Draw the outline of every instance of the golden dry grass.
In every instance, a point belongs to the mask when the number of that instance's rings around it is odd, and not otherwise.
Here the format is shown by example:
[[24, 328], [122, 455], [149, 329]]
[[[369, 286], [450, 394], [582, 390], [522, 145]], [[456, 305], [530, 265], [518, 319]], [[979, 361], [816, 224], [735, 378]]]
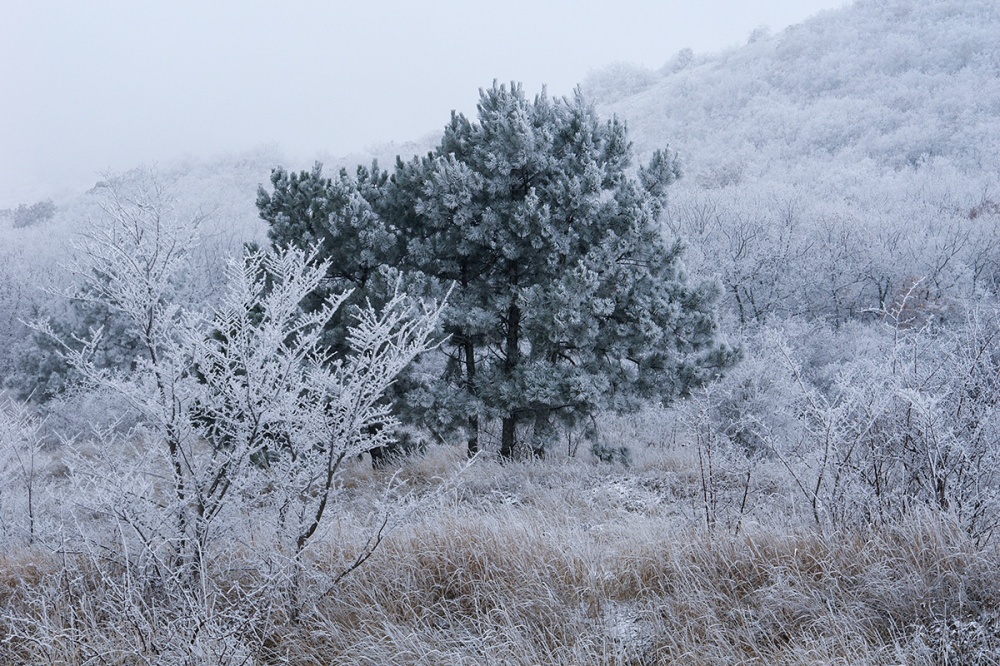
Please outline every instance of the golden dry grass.
[[[416, 495], [434, 490], [462, 452], [442, 448], [399, 469], [372, 472], [359, 466], [336, 524], [312, 552], [304, 577], [300, 614], [294, 622], [283, 609], [280, 589], [272, 611], [244, 617], [245, 633], [225, 629], [226, 618], [237, 618], [241, 603], [263, 604], [260, 597], [233, 590], [232, 582], [252, 586], [267, 578], [259, 571], [246, 575], [255, 560], [228, 556], [211, 572], [220, 591], [210, 609], [220, 620], [205, 626], [225, 634], [215, 650], [133, 657], [123, 645], [118, 657], [96, 661], [69, 643], [49, 652], [20, 639], [5, 643], [7, 663], [432, 664], [770, 664], [1000, 664], [1000, 554], [994, 546], [979, 547], [945, 517], [916, 510], [900, 524], [847, 532], [821, 532], [793, 514], [768, 509], [768, 497], [781, 507], [791, 500], [773, 492], [777, 477], [763, 475], [752, 510], [737, 530], [732, 520], [705, 527], [689, 454], [676, 447], [640, 449], [632, 468], [568, 459], [500, 465], [482, 460], [464, 472], [464, 483], [416, 509], [365, 565], [328, 590], [329, 581], [361, 548], [372, 497], [390, 474], [404, 479]], [[8, 636], [12, 619], [41, 613], [30, 592], [71, 574], [93, 600], [108, 596], [107, 581], [85, 562], [65, 564], [37, 550], [0, 557], [0, 633]], [[101, 621], [74, 616], [74, 609], [61, 609], [61, 622], [91, 622], [88, 631], [102, 633]], [[71, 633], [48, 632], [44, 640], [71, 643]], [[109, 606], [89, 611], [107, 619]]]

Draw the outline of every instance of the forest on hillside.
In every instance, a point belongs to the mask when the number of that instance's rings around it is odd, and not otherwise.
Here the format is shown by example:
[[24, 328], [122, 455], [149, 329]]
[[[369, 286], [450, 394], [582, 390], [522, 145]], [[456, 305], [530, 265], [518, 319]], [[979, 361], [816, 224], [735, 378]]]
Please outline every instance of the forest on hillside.
[[0, 214], [0, 664], [692, 663], [1000, 664], [1000, 6], [989, 0], [859, 0], [776, 34], [756, 30], [743, 46], [714, 54], [676, 53], [657, 72], [621, 62], [592, 73], [568, 100], [498, 82], [483, 88], [476, 117], [453, 116], [433, 142], [384, 146], [380, 154], [293, 165], [275, 149], [108, 174], [77, 198], [25, 202]]

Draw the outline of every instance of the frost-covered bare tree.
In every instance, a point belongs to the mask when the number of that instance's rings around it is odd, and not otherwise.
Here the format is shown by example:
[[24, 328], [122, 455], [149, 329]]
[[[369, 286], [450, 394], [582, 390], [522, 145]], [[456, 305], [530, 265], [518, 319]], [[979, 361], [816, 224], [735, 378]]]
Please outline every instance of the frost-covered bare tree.
[[[346, 328], [346, 349], [335, 351], [319, 343], [329, 321], [349, 293], [335, 293], [306, 309], [302, 301], [324, 282], [328, 267], [304, 250], [249, 251], [226, 265], [226, 286], [207, 303], [193, 305], [186, 289], [193, 252], [198, 248], [197, 225], [169, 213], [157, 196], [156, 181], [114, 181], [100, 217], [88, 223], [71, 268], [79, 282], [71, 297], [114, 315], [115, 331], [136, 342], [122, 363], [105, 363], [101, 351], [106, 329], [98, 327], [68, 338], [43, 321], [35, 329], [49, 337], [85, 391], [102, 394], [128, 411], [127, 425], [101, 424], [64, 442], [58, 454], [67, 465], [60, 481], [47, 480], [44, 510], [60, 528], [46, 531], [41, 544], [58, 552], [63, 571], [42, 576], [1, 615], [5, 631], [0, 657], [58, 663], [119, 663], [124, 656], [155, 664], [195, 663], [236, 664], [272, 663], [266, 647], [278, 622], [295, 619], [371, 556], [387, 530], [400, 520], [389, 495], [373, 499], [375, 517], [361, 522], [372, 530], [323, 529], [337, 505], [345, 463], [394, 436], [395, 420], [384, 394], [406, 363], [430, 346], [441, 307], [395, 293], [378, 309], [359, 305]], [[29, 545], [37, 529], [35, 496], [42, 467], [34, 422], [12, 406], [0, 414], [0, 539]], [[311, 543], [334, 534], [344, 543], [343, 563], [317, 572], [306, 555]]]
[[803, 515], [817, 526], [837, 528], [896, 524], [913, 511], [928, 510], [945, 514], [981, 544], [994, 539], [1000, 524], [1000, 458], [995, 443], [1000, 433], [1000, 320], [996, 306], [982, 303], [968, 308], [961, 322], [947, 327], [929, 324], [922, 299], [905, 299], [884, 311], [879, 324], [833, 325], [790, 320], [763, 327], [747, 340], [747, 360], [710, 390], [700, 391], [685, 411], [700, 448], [718, 457], [721, 451], [751, 468], [759, 460], [780, 464], [799, 500]]
[[[103, 333], [100, 329], [74, 341], [60, 340], [63, 357], [90, 387], [112, 393], [131, 408], [138, 422], [126, 445], [136, 455], [89, 467], [94, 484], [111, 481], [113, 501], [103, 507], [173, 568], [195, 575], [212, 540], [233, 525], [229, 520], [251, 502], [264, 522], [273, 512], [277, 526], [298, 556], [318, 529], [328, 509], [343, 462], [392, 436], [393, 418], [381, 397], [398, 373], [415, 356], [429, 347], [439, 310], [396, 294], [380, 312], [363, 308], [348, 331], [350, 353], [336, 358], [319, 343], [322, 331], [348, 294], [340, 294], [306, 313], [299, 305], [319, 286], [328, 269], [299, 250], [249, 253], [228, 267], [228, 289], [218, 303], [200, 312], [180, 305], [176, 297], [196, 241], [196, 230], [188, 223], [164, 217], [156, 206], [112, 192], [105, 219], [91, 224], [79, 247], [79, 258], [74, 267], [82, 282], [76, 296], [111, 308], [124, 319], [141, 346], [130, 367], [106, 367], [93, 362]], [[39, 329], [58, 338], [44, 322]]]
[[238, 492], [271, 499], [278, 512], [280, 527], [288, 531], [298, 554], [318, 528], [331, 498], [337, 474], [345, 460], [387, 443], [394, 435], [395, 418], [383, 396], [397, 375], [417, 354], [429, 348], [438, 312], [436, 308], [417, 309], [411, 300], [398, 292], [378, 313], [370, 308], [361, 310], [346, 333], [351, 354], [336, 356], [320, 343], [326, 324], [349, 294], [341, 293], [319, 309], [305, 313], [299, 305], [322, 281], [328, 266], [311, 262], [305, 253], [292, 249], [273, 253], [256, 252], [229, 266], [229, 291], [213, 314], [211, 335], [188, 331], [184, 347], [190, 350], [195, 379], [188, 418], [197, 434], [207, 442], [199, 469], [205, 476], [196, 482], [204, 491], [204, 514], [198, 520], [211, 520], [220, 512], [234, 483]]
[[39, 432], [40, 424], [29, 412], [25, 406], [13, 401], [8, 401], [0, 405], [0, 543], [8, 546], [15, 541], [32, 546], [38, 530], [38, 496], [44, 492], [45, 462], [41, 452]]

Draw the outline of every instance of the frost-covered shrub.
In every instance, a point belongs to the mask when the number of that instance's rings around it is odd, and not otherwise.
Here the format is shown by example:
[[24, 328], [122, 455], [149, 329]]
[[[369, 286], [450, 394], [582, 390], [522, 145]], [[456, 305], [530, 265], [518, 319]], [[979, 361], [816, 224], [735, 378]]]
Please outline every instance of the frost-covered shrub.
[[844, 520], [889, 521], [918, 504], [953, 514], [970, 534], [983, 542], [991, 539], [1000, 523], [1000, 453], [994, 443], [1000, 439], [1000, 320], [996, 308], [972, 308], [966, 313], [964, 322], [950, 330], [887, 328], [880, 356], [858, 359], [841, 375], [841, 390], [835, 407], [840, 410], [837, 473], [828, 488], [834, 504], [844, 511]]
[[197, 240], [191, 225], [162, 216], [156, 207], [114, 194], [107, 207], [108, 218], [92, 223], [80, 242], [73, 270], [82, 280], [74, 297], [113, 310], [138, 344], [129, 368], [97, 363], [103, 329], [91, 329], [86, 337], [68, 341], [44, 321], [36, 326], [54, 345], [85, 386], [117, 397], [136, 426], [123, 435], [108, 427], [79, 442], [76, 475], [82, 492], [93, 490], [91, 506], [97, 514], [125, 526], [140, 552], [150, 551], [169, 570], [195, 576], [214, 544], [234, 527], [243, 513], [253, 507], [258, 529], [276, 534], [277, 545], [297, 558], [322, 522], [338, 483], [342, 465], [372, 447], [383, 445], [393, 436], [395, 421], [383, 395], [401, 369], [428, 345], [439, 312], [396, 294], [377, 312], [369, 307], [358, 312], [346, 335], [348, 354], [334, 356], [320, 344], [325, 325], [347, 295], [342, 293], [305, 313], [301, 302], [321, 283], [327, 267], [300, 251], [250, 252], [227, 267], [227, 290], [204, 311], [189, 309], [177, 298]]
[[[136, 357], [140, 352], [140, 341], [136, 333], [118, 312], [104, 304], [79, 299], [63, 300], [52, 299], [42, 305], [44, 318], [50, 322], [53, 331], [64, 344], [80, 347], [91, 331], [101, 330], [101, 336], [91, 350], [91, 362], [98, 367], [126, 371], [134, 367]], [[13, 367], [2, 383], [20, 400], [28, 400], [40, 404], [46, 403], [80, 382], [81, 376], [66, 360], [53, 338], [35, 331], [26, 331], [24, 337], [14, 343], [18, 351], [13, 360]]]
[[39, 434], [40, 424], [24, 406], [10, 401], [0, 403], [0, 547], [11, 547], [15, 544], [32, 545], [43, 519], [38, 512], [39, 497], [46, 493], [46, 460], [41, 451]]
[[599, 440], [597, 440], [592, 443], [590, 450], [591, 454], [598, 460], [604, 463], [618, 463], [628, 466], [631, 462], [631, 453], [629, 447], [625, 446], [613, 446]]
[[691, 48], [685, 47], [677, 52], [674, 56], [667, 61], [660, 70], [660, 73], [665, 75], [674, 74], [683, 70], [689, 66], [694, 60], [694, 54]]
[[846, 363], [869, 347], [867, 327], [857, 326], [836, 330], [822, 322], [791, 318], [774, 322], [748, 331], [740, 342], [744, 357], [722, 379], [696, 392], [687, 405], [681, 405], [680, 410], [689, 416], [702, 412], [703, 427], [708, 427], [749, 456], [766, 455], [785, 451], [788, 444], [801, 438], [800, 404], [803, 394], [814, 393], [826, 399], [834, 399], [836, 379]]
[[594, 71], [588, 73], [581, 85], [584, 94], [595, 103], [607, 103], [636, 94], [652, 86], [658, 79], [657, 74], [640, 65], [623, 62], [617, 62]]
[[18, 229], [35, 225], [52, 219], [56, 213], [57, 207], [52, 200], [44, 200], [31, 205], [21, 204], [16, 208], [0, 211], [0, 215], [9, 218], [13, 228]]
[[779, 358], [775, 346], [781, 333], [774, 331], [767, 331], [745, 342], [743, 360], [721, 380], [697, 392], [684, 408], [690, 419], [696, 414], [703, 415], [693, 425], [702, 430], [709, 429], [749, 455], [759, 455], [766, 452], [777, 442], [794, 438], [796, 421], [791, 406], [793, 402], [794, 380], [789, 370]]
[[946, 328], [936, 325], [913, 326], [905, 302], [877, 322], [832, 328], [821, 323], [788, 320], [763, 327], [744, 339], [744, 360], [720, 381], [701, 390], [681, 408], [688, 431], [705, 453], [771, 460], [780, 463], [800, 497], [806, 514], [819, 525], [858, 525], [893, 523], [920, 506], [952, 515], [969, 535], [982, 542], [991, 540], [1000, 522], [1000, 453], [994, 445], [1000, 438], [1000, 317], [995, 306], [969, 307], [960, 323]]

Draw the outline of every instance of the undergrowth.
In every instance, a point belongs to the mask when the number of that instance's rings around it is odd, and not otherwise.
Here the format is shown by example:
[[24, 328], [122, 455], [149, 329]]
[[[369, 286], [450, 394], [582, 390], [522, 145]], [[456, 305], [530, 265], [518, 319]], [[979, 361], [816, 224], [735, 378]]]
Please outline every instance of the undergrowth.
[[[566, 664], [1000, 664], [1000, 557], [995, 546], [978, 545], [946, 515], [916, 509], [896, 523], [849, 530], [823, 530], [784, 508], [778, 469], [757, 468], [749, 495], [739, 484], [719, 489], [720, 503], [740, 518], [705, 523], [696, 455], [679, 444], [646, 442], [637, 449], [631, 467], [573, 458], [502, 465], [483, 459], [464, 472], [464, 483], [442, 494], [436, 486], [462, 452], [443, 448], [384, 471], [357, 465], [342, 494], [340, 518], [310, 552], [290, 613], [289, 576], [279, 557], [245, 538], [207, 559], [197, 590], [147, 569], [129, 569], [131, 559], [113, 549], [66, 552], [40, 545], [7, 549], [0, 558], [0, 664]], [[333, 585], [335, 578], [362, 548], [376, 490], [392, 475], [434, 502], [420, 504], [363, 566]]]

